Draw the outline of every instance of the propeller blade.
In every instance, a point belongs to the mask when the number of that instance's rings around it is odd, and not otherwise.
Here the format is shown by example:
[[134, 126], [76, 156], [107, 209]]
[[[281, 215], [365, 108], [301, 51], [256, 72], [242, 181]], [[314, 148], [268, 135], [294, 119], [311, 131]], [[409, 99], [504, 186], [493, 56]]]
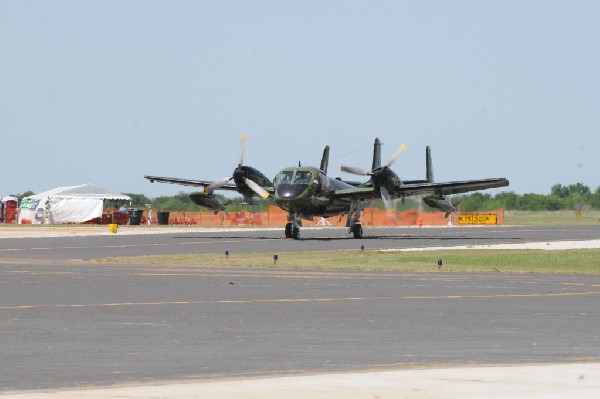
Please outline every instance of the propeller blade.
[[241, 167], [243, 164], [243, 162], [245, 154], [245, 149], [247, 136], [246, 135], [242, 135], [244, 136], [241, 136], [241, 140], [239, 149], [238, 158], [238, 167]]
[[398, 159], [400, 155], [407, 147], [405, 144], [402, 144], [394, 153], [385, 165], [385, 166], [389, 167]]
[[371, 174], [371, 172], [365, 169], [361, 168], [353, 167], [341, 166], [341, 171], [345, 171], [345, 172], [358, 175], [362, 175], [367, 176]]
[[271, 195], [267, 191], [255, 182], [247, 178], [245, 178], [245, 182], [248, 187], [254, 192], [261, 197], [265, 199], [269, 197]]
[[204, 192], [208, 194], [212, 193], [215, 190], [223, 186], [229, 182], [233, 177], [226, 177], [224, 178], [216, 181], [204, 187]]
[[390, 196], [388, 191], [386, 187], [382, 185], [380, 188], [380, 192], [386, 209], [389, 213], [394, 211], [394, 203], [391, 197]]
[[454, 211], [459, 218], [460, 216], [460, 211], [458, 210], [458, 206], [461, 202], [463, 200], [459, 200], [454, 203], [453, 202]]

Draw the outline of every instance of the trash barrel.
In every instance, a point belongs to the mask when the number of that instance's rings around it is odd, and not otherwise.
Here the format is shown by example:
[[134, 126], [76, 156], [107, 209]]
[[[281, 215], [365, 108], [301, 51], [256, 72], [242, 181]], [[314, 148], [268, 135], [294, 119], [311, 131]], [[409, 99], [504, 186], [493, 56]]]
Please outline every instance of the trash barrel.
[[157, 213], [157, 221], [159, 225], [168, 225], [169, 221], [169, 217], [170, 213], [169, 211], [160, 211], [158, 212]]
[[140, 209], [131, 208], [130, 210], [129, 208], [129, 224], [132, 225], [140, 225], [142, 219], [143, 211], [144, 210]]

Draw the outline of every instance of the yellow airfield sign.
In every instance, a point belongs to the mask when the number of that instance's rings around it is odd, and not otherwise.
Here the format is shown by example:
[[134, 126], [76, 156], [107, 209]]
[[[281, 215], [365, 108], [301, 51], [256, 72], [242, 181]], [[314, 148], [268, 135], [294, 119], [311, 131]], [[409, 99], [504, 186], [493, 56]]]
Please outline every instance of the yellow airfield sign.
[[476, 215], [470, 214], [464, 214], [459, 216], [459, 224], [467, 224], [472, 225], [476, 224], [493, 225], [497, 224], [497, 214], [480, 214]]

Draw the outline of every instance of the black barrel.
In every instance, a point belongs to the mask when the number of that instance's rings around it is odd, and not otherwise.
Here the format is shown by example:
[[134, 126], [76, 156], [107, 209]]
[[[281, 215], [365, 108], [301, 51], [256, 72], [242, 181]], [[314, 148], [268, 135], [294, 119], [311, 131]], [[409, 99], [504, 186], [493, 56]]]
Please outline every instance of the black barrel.
[[160, 211], [158, 212], [157, 213], [157, 221], [159, 225], [168, 225], [169, 221], [169, 217], [170, 213], [169, 211]]
[[142, 219], [143, 211], [144, 210], [140, 209], [131, 208], [130, 210], [129, 208], [129, 225], [140, 225]]

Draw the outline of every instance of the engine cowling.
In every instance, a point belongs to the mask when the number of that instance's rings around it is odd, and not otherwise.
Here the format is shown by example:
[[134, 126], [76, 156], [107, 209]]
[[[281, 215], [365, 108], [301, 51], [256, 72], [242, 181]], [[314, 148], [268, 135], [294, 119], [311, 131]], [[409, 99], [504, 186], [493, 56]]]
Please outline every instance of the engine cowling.
[[189, 195], [190, 199], [196, 204], [210, 209], [214, 211], [225, 211], [226, 209], [225, 205], [218, 199], [215, 195], [202, 192], [194, 192]]

